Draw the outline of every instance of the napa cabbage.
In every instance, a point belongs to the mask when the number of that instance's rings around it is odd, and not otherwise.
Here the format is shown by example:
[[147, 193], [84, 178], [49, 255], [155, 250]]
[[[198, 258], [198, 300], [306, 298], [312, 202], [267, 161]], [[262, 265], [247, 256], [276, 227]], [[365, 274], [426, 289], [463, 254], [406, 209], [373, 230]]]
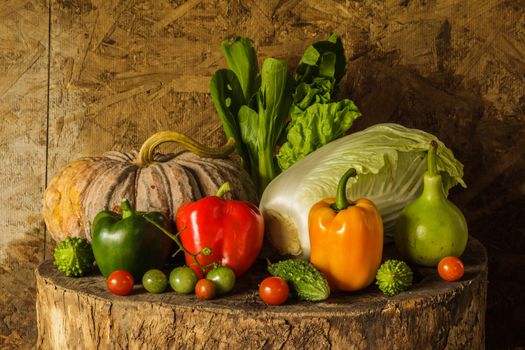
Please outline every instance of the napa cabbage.
[[269, 241], [282, 254], [309, 257], [310, 251], [308, 228], [308, 216], [310, 208], [317, 202], [325, 198], [334, 197], [339, 179], [349, 167], [357, 169], [357, 176], [349, 181], [347, 188], [348, 199], [367, 198], [375, 203], [382, 217], [386, 237], [391, 237], [396, 220], [403, 208], [421, 194], [423, 186], [423, 176], [426, 169], [426, 153], [432, 140], [438, 142], [437, 159], [437, 167], [443, 178], [445, 193], [458, 184], [466, 187], [463, 179], [463, 165], [454, 157], [453, 152], [433, 135], [421, 130], [407, 128], [399, 124], [388, 123], [374, 125], [362, 131], [353, 133], [331, 142], [316, 150], [294, 164], [275, 178], [266, 188], [261, 198], [260, 207], [265, 219]]

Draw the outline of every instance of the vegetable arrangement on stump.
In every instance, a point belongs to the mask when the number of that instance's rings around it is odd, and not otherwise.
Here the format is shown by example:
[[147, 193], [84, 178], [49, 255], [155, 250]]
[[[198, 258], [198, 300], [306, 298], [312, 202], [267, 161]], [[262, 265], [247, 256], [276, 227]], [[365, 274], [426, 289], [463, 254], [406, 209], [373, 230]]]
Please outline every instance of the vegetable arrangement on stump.
[[[465, 263], [465, 274], [461, 281], [450, 283], [442, 281], [434, 268], [414, 267], [414, 283], [409, 290], [389, 298], [373, 285], [359, 292], [349, 293], [334, 293], [323, 302], [296, 301], [274, 306], [259, 297], [259, 285], [267, 274], [264, 262], [239, 278], [232, 292], [223, 297], [203, 301], [196, 296], [169, 292], [154, 295], [137, 285], [127, 297], [116, 296], [107, 291], [104, 278], [97, 274], [79, 278], [69, 278], [58, 271], [47, 261], [36, 270], [37, 277], [38, 349], [64, 349], [71, 348], [94, 349], [174, 349], [178, 348], [215, 349], [221, 348], [244, 349], [365, 349], [391, 350], [395, 346], [400, 349], [484, 349], [484, 322], [487, 281], [487, 263], [485, 249], [477, 240], [470, 240], [462, 259]], [[396, 254], [392, 245], [388, 245], [384, 252], [387, 257]], [[279, 296], [273, 293], [272, 301]]]
[[[399, 341], [396, 346], [435, 347], [459, 348], [483, 345], [483, 326], [469, 318], [483, 319], [486, 288], [486, 259], [483, 247], [471, 240], [471, 261], [465, 264], [460, 259], [468, 240], [467, 225], [459, 209], [446, 198], [450, 188], [462, 182], [463, 166], [446, 146], [430, 133], [393, 124], [382, 124], [344, 136], [360, 113], [351, 100], [334, 101], [339, 83], [345, 72], [345, 59], [341, 40], [332, 33], [328, 40], [315, 43], [306, 50], [292, 78], [286, 61], [265, 58], [260, 73], [255, 50], [247, 37], [221, 44], [229, 69], [217, 70], [210, 82], [210, 92], [229, 142], [215, 150], [176, 132], [160, 132], [146, 140], [138, 154], [113, 152], [102, 157], [85, 158], [68, 164], [52, 180], [44, 195], [44, 219], [53, 238], [60, 242], [54, 256], [58, 273], [46, 262], [38, 269], [40, 346], [84, 347], [88, 343], [107, 348], [112, 344], [132, 348], [189, 345], [176, 337], [192, 337], [193, 345], [208, 347], [208, 342], [201, 343], [203, 335], [216, 337], [219, 347], [225, 344], [254, 348], [291, 346], [304, 348], [349, 347], [391, 348], [384, 339]], [[74, 337], [75, 327], [57, 328], [44, 310], [51, 305], [51, 314], [60, 321], [71, 314], [57, 305], [55, 292], [76, 294], [86, 287], [84, 298], [77, 298], [78, 316], [96, 327], [83, 337]], [[98, 303], [110, 308], [105, 320], [118, 334], [93, 335], [104, 326], [93, 319]], [[157, 147], [166, 142], [178, 142], [191, 152], [166, 155], [156, 154]], [[256, 326], [257, 336], [237, 339], [220, 335], [238, 322], [242, 333]], [[165, 329], [165, 317], [194, 324], [177, 329]], [[414, 335], [410, 329], [420, 321], [420, 311], [428, 317], [422, 333]], [[135, 334], [135, 326], [142, 330], [146, 319], [153, 342]], [[212, 330], [197, 331], [201, 313], [211, 317], [206, 323]], [[265, 234], [274, 250], [266, 249], [266, 263], [260, 257]], [[141, 301], [137, 315], [128, 320], [131, 301]], [[186, 265], [178, 266], [169, 258], [183, 252]], [[458, 338], [458, 331], [469, 331], [475, 338]], [[472, 264], [476, 266], [473, 276], [462, 277]], [[306, 323], [319, 328], [311, 337]], [[156, 310], [156, 314], [143, 314], [140, 308]], [[228, 156], [236, 150], [240, 163]], [[395, 227], [395, 245], [388, 245]], [[446, 318], [452, 307], [458, 315]], [[288, 334], [276, 340], [274, 332]], [[264, 319], [270, 325], [258, 329]], [[349, 336], [337, 333], [350, 330]], [[457, 324], [460, 318], [469, 324]]]

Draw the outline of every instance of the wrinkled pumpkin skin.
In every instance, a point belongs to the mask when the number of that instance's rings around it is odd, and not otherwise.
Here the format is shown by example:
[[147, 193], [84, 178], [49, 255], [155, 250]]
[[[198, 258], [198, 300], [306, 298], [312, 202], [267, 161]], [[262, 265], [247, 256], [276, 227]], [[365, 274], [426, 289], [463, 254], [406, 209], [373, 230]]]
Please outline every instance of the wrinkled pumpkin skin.
[[197, 200], [205, 196], [214, 195], [220, 185], [228, 180], [232, 185], [233, 190], [229, 197], [256, 203], [256, 195], [254, 187], [248, 175], [237, 163], [230, 159], [220, 159], [204, 158], [189, 152], [155, 156], [155, 162], [141, 168], [133, 162], [137, 158], [137, 153], [106, 152], [102, 157], [88, 157], [71, 162], [64, 167], [52, 178], [44, 194], [43, 216], [49, 233], [56, 242], [69, 236], [87, 238], [90, 242], [92, 237], [91, 224], [96, 214], [103, 210], [115, 210], [123, 199], [128, 199], [136, 211], [158, 211], [164, 213], [173, 223], [178, 208], [184, 202]]

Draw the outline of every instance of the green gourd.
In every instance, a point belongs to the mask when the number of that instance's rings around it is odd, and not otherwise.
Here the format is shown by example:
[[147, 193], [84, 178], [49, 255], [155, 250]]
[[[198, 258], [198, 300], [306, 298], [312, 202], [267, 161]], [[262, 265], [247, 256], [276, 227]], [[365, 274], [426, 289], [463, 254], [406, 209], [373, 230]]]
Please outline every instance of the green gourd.
[[54, 251], [54, 263], [58, 270], [62, 272], [67, 276], [71, 276], [76, 277], [83, 276], [90, 272], [94, 269], [95, 258], [90, 243], [85, 239], [77, 237], [67, 237], [58, 244]]
[[467, 223], [461, 211], [448, 199], [443, 187], [442, 178], [436, 167], [436, 161], [437, 143], [432, 140], [427, 159], [428, 168], [424, 176], [424, 187], [421, 196], [407, 206], [397, 220], [394, 236], [396, 248], [406, 260], [414, 264], [424, 266], [436, 266], [443, 257], [450, 256], [461, 256], [466, 246], [468, 236]]
[[381, 291], [388, 296], [394, 296], [410, 288], [413, 282], [413, 272], [408, 265], [403, 261], [393, 259], [389, 259], [381, 265], [376, 275], [376, 283]]
[[271, 264], [268, 260], [268, 271], [271, 275], [280, 277], [292, 286], [295, 293], [300, 300], [313, 301], [321, 301], [327, 299], [330, 294], [330, 290], [328, 282], [324, 276], [309, 261], [302, 259], [288, 259]]

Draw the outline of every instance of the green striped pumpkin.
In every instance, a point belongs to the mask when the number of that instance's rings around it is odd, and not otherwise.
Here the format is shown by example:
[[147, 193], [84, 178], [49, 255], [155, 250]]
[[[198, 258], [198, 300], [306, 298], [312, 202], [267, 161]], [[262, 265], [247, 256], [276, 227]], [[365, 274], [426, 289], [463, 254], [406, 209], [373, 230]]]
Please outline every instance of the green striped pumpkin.
[[[112, 151], [98, 157], [87, 157], [76, 160], [66, 165], [53, 177], [45, 191], [44, 196], [43, 216], [49, 233], [56, 242], [69, 236], [91, 238], [91, 223], [96, 214], [103, 210], [116, 210], [123, 199], [128, 199], [137, 211], [161, 211], [174, 223], [177, 210], [183, 202], [194, 201], [209, 195], [213, 195], [226, 180], [232, 184], [232, 192], [224, 196], [256, 203], [256, 195], [254, 187], [247, 173], [233, 160], [225, 157], [235, 149], [235, 143], [231, 141], [221, 148], [215, 149], [208, 148], [185, 136], [174, 132], [161, 132], [150, 137], [141, 148], [140, 152], [123, 153]], [[165, 142], [178, 142], [191, 151], [163, 155], [155, 153], [156, 147]]]

